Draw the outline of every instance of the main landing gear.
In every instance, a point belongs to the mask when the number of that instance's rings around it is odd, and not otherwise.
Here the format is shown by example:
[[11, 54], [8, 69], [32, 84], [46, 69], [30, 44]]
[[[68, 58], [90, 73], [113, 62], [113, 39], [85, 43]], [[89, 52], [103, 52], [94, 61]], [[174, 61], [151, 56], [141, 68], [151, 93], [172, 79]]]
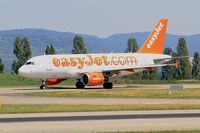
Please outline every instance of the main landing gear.
[[78, 81], [77, 83], [76, 81], [76, 87], [77, 89], [81, 89], [85, 88], [85, 87], [84, 83], [79, 80]]
[[[103, 88], [106, 89], [112, 89], [113, 87], [113, 86], [112, 82], [109, 82], [109, 78], [105, 78], [103, 85]], [[77, 89], [81, 89], [85, 88], [85, 84], [79, 79], [78, 80], [76, 83], [76, 87]]]
[[109, 77], [107, 76], [105, 76], [105, 78], [103, 86], [104, 89], [112, 89], [113, 85], [112, 82], [109, 82]]
[[106, 89], [112, 89], [113, 85], [111, 82], [106, 81], [105, 83], [104, 81], [103, 88]]
[[41, 84], [40, 89], [44, 89], [43, 90], [47, 88], [46, 83], [47, 82], [43, 80], [42, 82], [42, 86]]
[[[104, 82], [103, 87], [105, 89], [112, 89], [113, 85], [111, 82]], [[85, 88], [85, 86], [83, 82], [79, 81], [77, 82], [76, 83], [76, 87], [77, 89], [81, 89]]]

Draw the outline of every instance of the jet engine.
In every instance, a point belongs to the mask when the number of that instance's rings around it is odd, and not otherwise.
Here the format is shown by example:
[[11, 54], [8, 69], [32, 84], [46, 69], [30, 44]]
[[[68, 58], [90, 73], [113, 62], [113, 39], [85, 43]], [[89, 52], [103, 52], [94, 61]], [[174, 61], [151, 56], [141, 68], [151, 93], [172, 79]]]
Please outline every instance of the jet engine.
[[98, 85], [103, 83], [105, 78], [103, 77], [105, 76], [101, 73], [87, 73], [83, 75], [83, 82], [85, 85], [92, 86]]

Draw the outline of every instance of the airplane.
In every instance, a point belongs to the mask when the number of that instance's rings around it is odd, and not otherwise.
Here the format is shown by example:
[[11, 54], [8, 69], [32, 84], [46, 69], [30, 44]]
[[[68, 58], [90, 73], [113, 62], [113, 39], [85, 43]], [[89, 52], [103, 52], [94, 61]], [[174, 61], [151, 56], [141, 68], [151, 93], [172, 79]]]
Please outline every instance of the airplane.
[[103, 84], [103, 89], [112, 89], [113, 85], [109, 79], [116, 76], [121, 76], [125, 75], [139, 72], [144, 71], [152, 71], [159, 67], [171, 65], [177, 65], [176, 63], [172, 64], [165, 64], [174, 58], [169, 55], [162, 54], [164, 43], [165, 36], [168, 20], [164, 18], [159, 20], [147, 39], [141, 48], [137, 52], [133, 53], [113, 53], [105, 54], [107, 53], [99, 54], [67, 54], [47, 55], [43, 55], [34, 57], [28, 60], [19, 70], [19, 74], [25, 77], [38, 79], [42, 80], [42, 84], [39, 89], [45, 89], [49, 85], [54, 85], [58, 84], [67, 79], [72, 78], [77, 79], [76, 88], [83, 88], [86, 86], [94, 86]]

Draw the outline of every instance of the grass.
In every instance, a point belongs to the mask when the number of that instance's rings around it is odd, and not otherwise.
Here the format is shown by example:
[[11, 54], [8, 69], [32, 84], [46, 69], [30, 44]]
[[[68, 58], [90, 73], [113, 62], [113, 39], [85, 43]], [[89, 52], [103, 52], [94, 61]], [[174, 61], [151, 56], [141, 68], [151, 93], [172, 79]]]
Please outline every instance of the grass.
[[31, 96], [50, 97], [84, 97], [107, 98], [160, 98], [179, 99], [199, 99], [200, 97], [200, 89], [194, 89], [176, 90], [171, 90], [171, 95], [169, 92], [170, 90], [162, 89], [124, 89], [116, 90], [112, 89], [114, 90], [78, 90], [60, 91], [42, 92], [38, 92], [28, 93], [24, 95]]
[[[26, 78], [16, 74], [0, 74], [0, 87], [16, 87], [31, 86], [39, 86], [41, 85], [41, 81], [37, 79], [32, 79]], [[64, 82], [60, 84], [61, 86], [64, 85], [74, 85], [75, 81], [73, 80], [69, 80], [71, 81]]]
[[0, 108], [0, 114], [5, 114], [24, 113], [38, 113], [57, 112], [86, 112], [105, 111], [127, 111], [146, 110], [168, 110], [187, 109], [200, 109], [200, 104], [128, 104], [110, 105], [99, 105], [81, 104], [65, 104], [61, 105], [56, 104], [53, 104], [49, 105], [4, 105], [1, 107]]
[[117, 132], [109, 132], [112, 133], [200, 133], [200, 130], [184, 130], [182, 131], [131, 131], [119, 132], [121, 131]]
[[15, 74], [0, 74], [0, 87], [10, 87], [25, 86], [37, 86], [40, 82], [38, 80], [28, 79]]
[[112, 78], [111, 81], [116, 84], [135, 84], [133, 85], [138, 84], [148, 84], [152, 85], [161, 84], [199, 84], [200, 82], [200, 80], [160, 80], [160, 78], [153, 79], [151, 80], [147, 79], [143, 80], [140, 78], [123, 77], [114, 77], [116, 78]]

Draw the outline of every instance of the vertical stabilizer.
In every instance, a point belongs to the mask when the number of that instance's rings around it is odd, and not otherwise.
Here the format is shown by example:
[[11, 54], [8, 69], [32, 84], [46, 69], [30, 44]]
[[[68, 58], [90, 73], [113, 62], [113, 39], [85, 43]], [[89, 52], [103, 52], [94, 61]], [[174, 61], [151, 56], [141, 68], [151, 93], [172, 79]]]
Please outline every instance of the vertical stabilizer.
[[168, 19], [160, 19], [156, 25], [155, 27], [150, 34], [148, 38], [143, 45], [138, 51], [138, 53], [148, 53], [161, 54], [163, 52], [164, 42], [165, 36], [167, 25]]

